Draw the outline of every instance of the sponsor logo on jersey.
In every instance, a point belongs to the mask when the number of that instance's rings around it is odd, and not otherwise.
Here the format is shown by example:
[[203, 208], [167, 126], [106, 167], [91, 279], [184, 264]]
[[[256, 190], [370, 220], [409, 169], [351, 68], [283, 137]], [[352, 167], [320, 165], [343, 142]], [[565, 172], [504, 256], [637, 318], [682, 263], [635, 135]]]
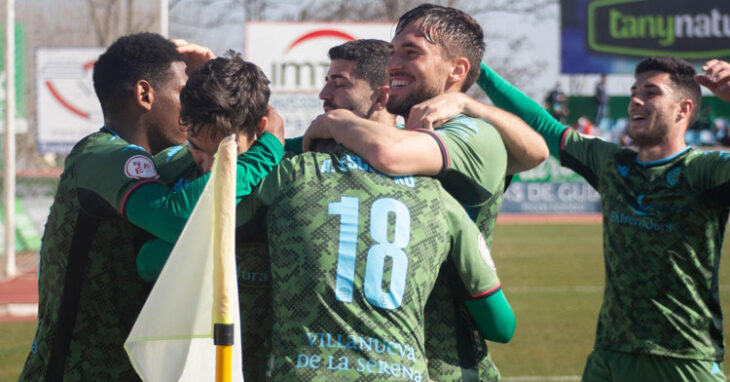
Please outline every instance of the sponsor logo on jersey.
[[481, 233], [478, 238], [478, 247], [480, 254], [482, 258], [485, 262], [492, 270], [496, 270], [496, 266], [491, 256], [491, 253]]
[[655, 213], [654, 213], [648, 210], [652, 207], [650, 205], [646, 203], [645, 199], [645, 195], [641, 194], [636, 199], [638, 208], [632, 208], [634, 214], [641, 216], [655, 216]]
[[136, 155], [129, 158], [126, 163], [124, 168], [125, 174], [128, 178], [137, 179], [157, 178], [158, 174], [155, 166], [151, 158], [143, 155]]
[[680, 172], [681, 169], [682, 168], [678, 167], [668, 171], [666, 178], [667, 182], [670, 187], [673, 187], [677, 185], [679, 180]]

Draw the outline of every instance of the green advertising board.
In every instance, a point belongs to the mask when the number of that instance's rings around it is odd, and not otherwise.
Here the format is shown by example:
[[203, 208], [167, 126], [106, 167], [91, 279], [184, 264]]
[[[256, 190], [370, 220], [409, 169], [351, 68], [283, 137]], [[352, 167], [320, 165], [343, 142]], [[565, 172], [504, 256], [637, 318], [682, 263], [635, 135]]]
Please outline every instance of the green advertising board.
[[[15, 86], [16, 108], [16, 120], [23, 123], [27, 120], [26, 83], [26, 33], [24, 24], [16, 23], [15, 28]], [[0, 93], [3, 106], [0, 110], [0, 126], [4, 126], [4, 115], [5, 87], [4, 72], [2, 72], [0, 84]], [[4, 38], [0, 40], [0, 71], [4, 71], [4, 56], [5, 58]], [[0, 27], [4, 29], [4, 25], [0, 24]]]
[[726, 0], [561, 0], [561, 72], [567, 74], [594, 73], [631, 73], [637, 62], [646, 56], [674, 56], [688, 60], [698, 65], [712, 58], [730, 59], [730, 3]]

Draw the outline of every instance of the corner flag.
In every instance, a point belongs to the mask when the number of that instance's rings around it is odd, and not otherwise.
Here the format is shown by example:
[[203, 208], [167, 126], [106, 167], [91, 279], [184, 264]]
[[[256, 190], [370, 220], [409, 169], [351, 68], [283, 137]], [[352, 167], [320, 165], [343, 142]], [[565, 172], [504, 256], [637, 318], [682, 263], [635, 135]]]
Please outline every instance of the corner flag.
[[[216, 381], [216, 372], [226, 374], [219, 366], [224, 366], [231, 369], [227, 372], [232, 381], [243, 381], [239, 310], [234, 247], [235, 233], [235, 202], [236, 144], [232, 136], [224, 139], [219, 147], [212, 175], [133, 327], [125, 343], [125, 348], [135, 369], [144, 381]], [[227, 357], [227, 361], [216, 361], [216, 348], [214, 344], [214, 324], [224, 324], [224, 330], [216, 329], [216, 344], [222, 335], [233, 340], [233, 347], [219, 347], [218, 353]]]

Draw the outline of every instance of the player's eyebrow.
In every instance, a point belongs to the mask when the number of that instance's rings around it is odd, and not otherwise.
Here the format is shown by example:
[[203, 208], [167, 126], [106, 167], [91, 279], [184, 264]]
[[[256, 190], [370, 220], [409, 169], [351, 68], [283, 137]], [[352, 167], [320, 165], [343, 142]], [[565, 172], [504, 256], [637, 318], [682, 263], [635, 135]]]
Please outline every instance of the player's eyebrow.
[[347, 79], [349, 78], [341, 74], [334, 74], [330, 76], [328, 76], [332, 79]]
[[421, 46], [411, 41], [407, 41], [402, 43], [401, 43], [399, 47], [400, 48], [402, 49], [409, 48], [421, 49]]

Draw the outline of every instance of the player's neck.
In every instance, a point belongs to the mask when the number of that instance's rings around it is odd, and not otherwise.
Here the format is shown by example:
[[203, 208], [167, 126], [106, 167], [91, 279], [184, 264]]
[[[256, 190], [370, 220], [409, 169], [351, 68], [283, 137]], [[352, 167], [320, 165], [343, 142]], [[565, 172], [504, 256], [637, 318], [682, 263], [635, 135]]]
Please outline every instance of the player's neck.
[[663, 142], [659, 144], [650, 146], [640, 146], [639, 145], [637, 159], [643, 162], [651, 162], [667, 158], [678, 153], [687, 147], [687, 146], [683, 139], [676, 139], [671, 141]]
[[114, 119], [112, 118], [106, 118], [105, 123], [105, 127], [117, 134], [120, 138], [129, 143], [144, 148], [146, 151], [151, 153], [150, 148], [149, 140], [144, 129], [140, 128], [137, 124]]
[[384, 125], [393, 126], [396, 124], [396, 116], [390, 113], [384, 109], [381, 111], [374, 111], [368, 119], [370, 120]]

